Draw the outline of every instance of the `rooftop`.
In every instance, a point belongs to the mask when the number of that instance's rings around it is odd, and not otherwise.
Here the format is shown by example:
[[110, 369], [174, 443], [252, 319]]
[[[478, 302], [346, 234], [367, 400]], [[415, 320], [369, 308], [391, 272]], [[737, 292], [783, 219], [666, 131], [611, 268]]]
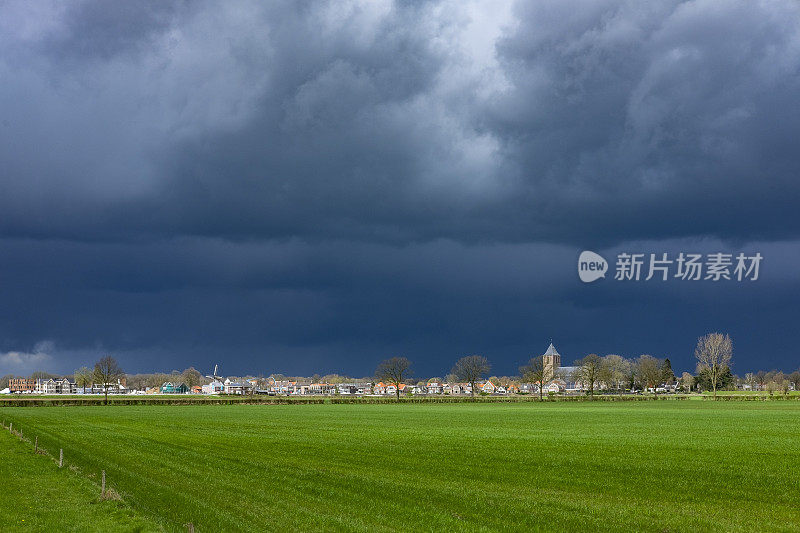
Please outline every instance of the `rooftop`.
[[552, 342], [551, 342], [547, 350], [544, 355], [547, 356], [552, 356], [556, 355], [560, 356], [560, 355], [555, 348]]

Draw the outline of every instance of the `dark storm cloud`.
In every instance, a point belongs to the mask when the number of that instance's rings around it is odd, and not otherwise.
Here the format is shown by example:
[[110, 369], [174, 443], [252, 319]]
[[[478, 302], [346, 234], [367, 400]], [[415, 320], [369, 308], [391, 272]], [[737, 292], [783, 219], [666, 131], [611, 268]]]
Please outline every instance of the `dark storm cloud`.
[[[736, 239], [793, 237], [799, 228], [791, 210], [799, 198], [796, 176], [800, 162], [791, 145], [798, 134], [798, 7], [792, 3], [739, 3], [691, 2], [645, 6], [637, 2], [539, 3], [519, 3], [506, 19], [497, 21], [495, 38], [482, 42], [469, 22], [485, 12], [432, 3], [346, 6], [282, 4], [179, 7], [140, 3], [111, 8], [107, 4], [79, 3], [41, 31], [24, 66], [7, 57], [5, 100], [23, 103], [5, 114], [5, 136], [14, 137], [3, 158], [14, 179], [5, 184], [7, 202], [4, 226], [8, 233], [86, 238], [154, 233], [269, 238], [298, 236], [404, 242], [439, 238], [571, 242], [707, 235]], [[30, 206], [48, 210], [47, 220], [27, 216]]]
[[[2, 243], [0, 350], [16, 366], [61, 360], [59, 370], [106, 349], [121, 353], [133, 369], [226, 361], [237, 370], [342, 370], [363, 374], [385, 353], [416, 354], [421, 366], [441, 375], [457, 353], [490, 352], [508, 372], [553, 335], [571, 355], [593, 350], [670, 353], [688, 367], [695, 336], [714, 328], [739, 333], [745, 353], [764, 341], [755, 337], [794, 316], [787, 301], [798, 294], [791, 261], [797, 249], [800, 154], [795, 148], [800, 128], [800, 9], [795, 2], [557, 2], [417, 2], [35, 3], [5, 3], [0, 9], [0, 227]], [[756, 288], [662, 290], [655, 287], [578, 286], [573, 270], [578, 246], [612, 252], [633, 245], [652, 252], [684, 245], [706, 251], [772, 249], [765, 278]], [[788, 364], [793, 334], [772, 335], [771, 353], [745, 356], [771, 365]]]
[[177, 15], [182, 11], [183, 2], [162, 2], [156, 1], [122, 2], [110, 9], [108, 3], [101, 0], [92, 0], [75, 3], [68, 7], [64, 14], [63, 24], [42, 42], [42, 51], [53, 55], [57, 61], [68, 62], [72, 59], [82, 62], [92, 58], [107, 61], [120, 54], [143, 51], [144, 47], [152, 46], [157, 36], [167, 30], [176, 20]]
[[792, 212], [798, 200], [800, 161], [786, 144], [799, 133], [798, 108], [791, 104], [800, 90], [797, 4], [787, 3], [731, 2], [686, 2], [677, 4], [601, 3], [588, 2], [578, 9], [568, 3], [535, 3], [519, 5], [520, 31], [502, 40], [498, 52], [512, 81], [513, 90], [495, 106], [496, 125], [521, 167], [528, 169], [526, 184], [533, 195], [540, 194], [552, 199], [550, 214], [563, 228], [565, 238], [580, 239], [583, 230], [572, 226], [577, 213], [588, 213], [586, 220], [602, 235], [612, 234], [616, 239], [707, 234], [731, 238], [795, 236], [798, 228]]
[[[446, 372], [458, 354], [481, 352], [492, 358], [499, 373], [511, 373], [553, 336], [568, 362], [589, 351], [670, 356], [677, 368], [691, 368], [694, 337], [711, 330], [731, 331], [736, 339], [739, 368], [793, 365], [790, 331], [800, 290], [795, 273], [800, 254], [797, 242], [750, 245], [770, 259], [761, 280], [752, 284], [658, 283], [581, 285], [574, 273], [576, 253], [571, 247], [537, 244], [466, 245], [443, 241], [401, 247], [360, 243], [237, 243], [191, 239], [149, 244], [59, 243], [31, 240], [2, 241], [0, 279], [15, 282], [1, 284], [0, 300], [9, 304], [0, 308], [0, 352], [43, 353], [35, 347], [43, 341], [54, 343], [46, 367], [67, 371], [110, 349], [132, 370], [212, 365], [224, 361], [227, 372], [345, 372], [365, 375], [385, 354], [404, 353], [416, 360], [419, 373], [434, 375]], [[720, 248], [720, 242], [657, 242], [634, 243], [618, 250], [601, 250], [608, 258], [620, 251], [712, 250]], [[46, 361], [29, 355], [32, 364]]]

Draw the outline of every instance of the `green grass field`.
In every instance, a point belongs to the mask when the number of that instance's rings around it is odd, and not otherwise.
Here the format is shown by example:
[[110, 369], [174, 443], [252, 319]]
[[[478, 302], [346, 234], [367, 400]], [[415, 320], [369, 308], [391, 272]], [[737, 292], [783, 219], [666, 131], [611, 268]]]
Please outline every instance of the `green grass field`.
[[[83, 476], [107, 470], [109, 484], [123, 496], [125, 507], [166, 530], [181, 531], [191, 521], [199, 531], [272, 530], [432, 530], [711, 531], [800, 531], [800, 402], [638, 402], [626, 403], [220, 406], [156, 406], [1, 408], [0, 415], [51, 450], [63, 446], [67, 463], [79, 466]], [[46, 514], [52, 499], [85, 489], [86, 480], [66, 477], [59, 489], [42, 497], [40, 513]], [[0, 517], [18, 520], [14, 510], [33, 500], [22, 489], [0, 500]], [[51, 462], [38, 465], [44, 474], [65, 477]], [[143, 526], [122, 521], [117, 529], [130, 531]], [[86, 514], [86, 529], [104, 530]], [[3, 529], [18, 530], [19, 521], [8, 521]], [[0, 447], [17, 446], [6, 436]]]
[[0, 531], [84, 531], [91, 529], [106, 531], [158, 531], [159, 523], [142, 518], [123, 502], [111, 500], [99, 500], [100, 488], [92, 479], [67, 467], [59, 470], [49, 457], [33, 453], [31, 446], [3, 431], [0, 435], [0, 477], [2, 484], [0, 503]]

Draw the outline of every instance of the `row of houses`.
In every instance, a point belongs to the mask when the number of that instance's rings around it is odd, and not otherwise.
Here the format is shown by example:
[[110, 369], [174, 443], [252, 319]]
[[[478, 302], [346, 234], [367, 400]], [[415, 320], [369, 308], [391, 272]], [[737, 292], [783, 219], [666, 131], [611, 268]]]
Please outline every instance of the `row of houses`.
[[[161, 386], [149, 388], [142, 391], [132, 391], [127, 388], [124, 379], [108, 386], [109, 393], [168, 394], [199, 394], [214, 395], [218, 394], [241, 395], [259, 394], [278, 395], [366, 395], [389, 396], [399, 394], [428, 395], [470, 395], [474, 392], [470, 383], [431, 381], [415, 385], [402, 383], [398, 385], [381, 381], [374, 383], [355, 382], [351, 383], [318, 383], [281, 379], [272, 376], [267, 379], [245, 378], [229, 378], [222, 380], [215, 367], [213, 375], [206, 377], [212, 381], [203, 385], [189, 386], [181, 382], [164, 382]], [[576, 367], [561, 367], [561, 356], [552, 343], [542, 356], [546, 375], [551, 376], [543, 385], [543, 393], [578, 393], [585, 390], [584, 384], [574, 381]], [[9, 383], [9, 393], [65, 394], [102, 393], [105, 387], [96, 384], [82, 389], [68, 379], [44, 379], [12, 378]], [[534, 383], [506, 384], [495, 383], [490, 380], [482, 380], [475, 384], [475, 394], [503, 395], [520, 393], [525, 394], [539, 394], [539, 385]], [[675, 384], [662, 386], [655, 392], [670, 392], [669, 388], [675, 389]], [[597, 388], [605, 388], [601, 383]]]
[[[381, 382], [375, 383], [305, 383], [288, 380], [276, 380], [270, 377], [268, 380], [227, 378], [223, 381], [215, 380], [205, 385], [189, 388], [183, 383], [166, 382], [157, 388], [147, 389], [146, 393], [159, 394], [222, 394], [243, 395], [254, 394], [287, 395], [394, 395], [398, 392], [394, 384]], [[466, 383], [443, 383], [431, 382], [424, 385], [415, 385], [399, 384], [400, 394], [472, 394], [471, 386]], [[478, 393], [495, 394], [505, 394], [519, 391], [515, 388], [510, 391], [489, 381], [483, 381], [476, 385]]]
[[124, 379], [119, 380], [104, 387], [102, 384], [94, 384], [84, 387], [80, 387], [74, 382], [66, 378], [35, 379], [25, 378], [10, 378], [9, 383], [8, 392], [11, 393], [55, 395], [66, 394], [98, 394], [103, 392], [107, 388], [109, 393], [122, 394], [129, 392]]
[[[164, 382], [161, 386], [145, 389], [145, 394], [225, 394], [242, 395], [258, 393], [262, 394], [287, 395], [396, 395], [397, 389], [394, 384], [381, 382], [375, 383], [300, 383], [296, 381], [269, 379], [265, 384], [256, 379], [233, 379], [229, 378], [224, 381], [215, 380], [206, 385], [190, 387], [181, 382]], [[104, 387], [96, 384], [86, 387], [79, 387], [67, 378], [55, 379], [43, 379], [11, 378], [9, 384], [9, 393], [30, 393], [51, 395], [103, 393]], [[430, 382], [423, 385], [415, 385], [399, 384], [400, 394], [471, 394], [472, 390], [469, 383], [446, 383]], [[508, 390], [489, 381], [484, 381], [476, 384], [477, 392], [489, 394], [505, 394], [509, 392], [520, 392], [516, 387]], [[122, 380], [108, 387], [110, 393], [118, 394], [130, 392]], [[525, 383], [524, 388], [530, 386]]]

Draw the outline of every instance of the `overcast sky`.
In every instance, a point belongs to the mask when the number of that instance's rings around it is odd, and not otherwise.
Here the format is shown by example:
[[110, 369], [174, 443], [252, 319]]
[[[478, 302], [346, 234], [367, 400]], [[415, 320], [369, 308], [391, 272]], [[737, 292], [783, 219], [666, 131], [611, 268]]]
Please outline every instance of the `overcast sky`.
[[[734, 372], [800, 366], [800, 215], [800, 4], [793, 1], [587, 1], [291, 2], [0, 2], [0, 374], [47, 370], [66, 373], [111, 352], [129, 373], [196, 367], [207, 373], [218, 363], [226, 374], [371, 374], [380, 359], [401, 354], [413, 360], [419, 378], [445, 375], [458, 357], [479, 352], [491, 359], [496, 374], [510, 374], [553, 341], [567, 364], [589, 352], [670, 357], [676, 370], [692, 370], [696, 337], [711, 331], [729, 332], [734, 340]], [[763, 254], [757, 281], [614, 281], [613, 274], [588, 285], [578, 280], [577, 256], [584, 249], [597, 251], [613, 264], [620, 252]]]

